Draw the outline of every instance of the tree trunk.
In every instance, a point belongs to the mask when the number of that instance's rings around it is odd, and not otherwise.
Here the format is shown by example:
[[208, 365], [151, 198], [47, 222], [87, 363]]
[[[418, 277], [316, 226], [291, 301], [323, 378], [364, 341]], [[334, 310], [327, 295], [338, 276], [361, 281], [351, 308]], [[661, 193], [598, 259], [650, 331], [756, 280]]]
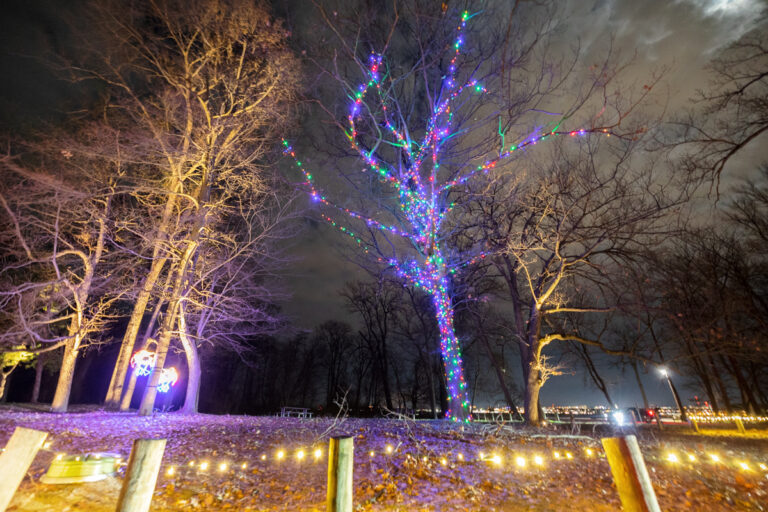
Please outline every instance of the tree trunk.
[[178, 318], [180, 339], [185, 353], [188, 369], [188, 375], [185, 399], [181, 412], [185, 414], [194, 414], [198, 412], [199, 395], [201, 378], [201, 366], [199, 356], [199, 352], [193, 340], [190, 340], [186, 330], [185, 310], [182, 304], [180, 308]]
[[14, 365], [11, 369], [7, 371], [0, 367], [0, 403], [5, 403], [6, 401], [8, 389], [9, 388], [8, 383], [10, 379], [10, 375], [17, 366], [18, 365]]
[[648, 401], [640, 375], [637, 366], [637, 361], [633, 360], [631, 364], [633, 368], [636, 379], [643, 401], [644, 407], [646, 410], [650, 408]]
[[519, 417], [519, 414], [516, 405], [507, 385], [506, 385], [504, 373], [493, 352], [490, 343], [485, 335], [480, 336], [489, 358], [494, 369], [506, 402], [512, 413], [515, 417]]
[[539, 395], [542, 384], [540, 379], [538, 370], [534, 369], [531, 364], [531, 369], [528, 374], [528, 377], [526, 381], [524, 402], [526, 422], [532, 426], [539, 426], [541, 421], [539, 414]]
[[67, 412], [78, 352], [79, 342], [79, 337], [77, 337], [71, 339], [66, 343], [55, 393], [51, 407], [52, 412], [62, 413]]
[[[440, 332], [440, 344], [443, 363], [446, 379], [448, 407], [445, 416], [453, 421], [469, 421], [470, 419], [467, 385], [464, 375], [460, 343], [455, 334], [454, 325], [454, 310], [448, 291], [449, 285], [443, 264], [437, 268], [432, 267], [432, 273], [433, 277], [431, 290]], [[438, 252], [435, 256], [435, 261], [442, 261], [441, 256]]]
[[30, 401], [33, 403], [38, 403], [39, 399], [40, 390], [44, 368], [45, 360], [43, 354], [39, 354], [36, 361], [35, 368], [35, 378]]
[[121, 345], [120, 351], [117, 358], [104, 404], [106, 408], [117, 409], [121, 404], [125, 380], [141, 322], [143, 318], [154, 287], [168, 258], [162, 257], [152, 261], [151, 267], [137, 298], [127, 327]]
[[178, 310], [184, 288], [188, 265], [191, 258], [198, 246], [195, 234], [195, 239], [187, 241], [187, 246], [180, 260], [176, 271], [176, 275], [169, 302], [166, 312], [156, 350], [156, 361], [154, 370], [150, 376], [139, 408], [139, 415], [147, 416], [152, 414], [161, 372], [162, 372], [170, 345], [173, 328], [177, 321]]

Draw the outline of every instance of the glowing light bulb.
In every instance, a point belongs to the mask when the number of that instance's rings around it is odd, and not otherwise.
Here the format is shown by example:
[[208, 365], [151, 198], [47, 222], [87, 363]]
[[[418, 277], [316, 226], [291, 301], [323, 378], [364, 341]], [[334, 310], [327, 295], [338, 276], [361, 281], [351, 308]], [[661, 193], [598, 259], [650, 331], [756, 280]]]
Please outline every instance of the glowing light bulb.
[[387, 445], [385, 451], [386, 449], [386, 453], [391, 454], [393, 451], [393, 447], [391, 445]]
[[573, 454], [572, 456], [571, 452], [566, 452], [566, 458], [569, 459], [573, 459]]
[[500, 465], [502, 461], [501, 457], [497, 454], [493, 454], [490, 460], [495, 464], [498, 465]]
[[520, 467], [525, 467], [526, 463], [526, 462], [525, 458], [524, 458], [520, 456], [516, 457], [516, 465]]
[[247, 469], [247, 463], [243, 462], [245, 463], [242, 463], [241, 468], [242, 469], [244, 470]]
[[375, 455], [375, 452], [374, 451], [370, 451], [369, 454], [369, 455], [372, 459]]
[[720, 458], [715, 454], [710, 454], [710, 457], [713, 462], [719, 462], [720, 460]]
[[759, 464], [760, 469], [766, 471], [764, 470], [768, 470], [768, 466], [764, 465], [766, 464], [760, 463]]
[[305, 456], [305, 452], [303, 450], [299, 450], [296, 455], [297, 459], [301, 461], [302, 460], [303, 460]]
[[267, 458], [266, 454], [262, 454], [260, 458], [261, 458], [262, 461], [266, 460]]
[[219, 466], [219, 471], [223, 472], [227, 470], [227, 464], [225, 463], [221, 463]]
[[559, 452], [557, 451], [556, 450], [553, 454], [555, 459], [560, 459], [561, 456]]
[[483, 452], [479, 452], [478, 456], [481, 461], [484, 460], [485, 455], [484, 454]]
[[276, 456], [277, 460], [281, 460], [285, 457], [285, 453], [283, 450], [279, 450], [276, 454]]
[[537, 456], [534, 457], [534, 463], [539, 466], [543, 465], [544, 461], [542, 457], [537, 455]]
[[592, 449], [588, 448], [587, 447], [586, 452], [587, 456], [592, 456], [594, 452], [593, 451]]
[[427, 463], [428, 459], [425, 455], [422, 459], [423, 464], [424, 463]]
[[458, 460], [462, 461], [464, 460], [464, 456], [463, 453], [458, 453], [458, 455], [457, 456]]
[[175, 471], [174, 467], [172, 466], [168, 468], [166, 472], [167, 475], [170, 476], [174, 475]]
[[207, 470], [209, 465], [208, 462], [202, 462], [200, 465], [200, 470], [203, 471]]
[[679, 461], [678, 457], [673, 453], [669, 453], [666, 458], [669, 462], [676, 463]]
[[446, 466], [447, 464], [447, 460], [445, 458], [441, 458], [440, 461], [441, 465]]
[[688, 460], [692, 462], [694, 462], [696, 461], [696, 457], [692, 454], [688, 454]]
[[52, 443], [53, 442], [48, 441], [43, 444], [43, 448], [45, 449], [49, 449], [51, 447]]
[[195, 463], [193, 460], [189, 462], [188, 465], [189, 467], [193, 467], [195, 464]]
[[322, 455], [322, 450], [319, 448], [314, 451], [314, 455], [315, 459], [319, 459]]
[[56, 459], [57, 460], [62, 460], [63, 456], [63, 454], [57, 454]]
[[742, 470], [750, 470], [750, 469], [749, 465], [745, 462], [740, 462], [739, 465], [740, 466]]

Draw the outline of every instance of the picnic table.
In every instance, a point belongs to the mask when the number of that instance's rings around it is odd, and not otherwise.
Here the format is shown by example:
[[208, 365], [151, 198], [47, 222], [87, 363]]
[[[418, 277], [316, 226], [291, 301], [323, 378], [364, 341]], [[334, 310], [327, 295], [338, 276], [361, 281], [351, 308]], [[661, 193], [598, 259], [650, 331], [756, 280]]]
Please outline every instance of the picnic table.
[[282, 407], [280, 413], [279, 417], [295, 417], [307, 419], [312, 418], [313, 412], [307, 408], [295, 407]]

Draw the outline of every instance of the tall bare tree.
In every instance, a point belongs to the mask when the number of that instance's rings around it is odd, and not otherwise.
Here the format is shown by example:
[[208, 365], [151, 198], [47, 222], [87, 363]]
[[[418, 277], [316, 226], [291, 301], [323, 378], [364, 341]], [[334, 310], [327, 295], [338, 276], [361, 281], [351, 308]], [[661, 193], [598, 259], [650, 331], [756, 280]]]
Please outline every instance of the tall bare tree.
[[122, 129], [122, 149], [134, 162], [133, 186], [136, 204], [145, 207], [148, 217], [143, 224], [121, 224], [122, 235], [132, 240], [131, 248], [145, 263], [144, 276], [139, 287], [106, 398], [106, 406], [117, 407], [121, 401], [127, 369], [141, 322], [163, 275], [171, 274], [168, 288], [159, 291], [165, 304], [157, 339], [157, 363], [142, 400], [141, 414], [151, 413], [159, 377], [173, 334], [177, 331], [178, 315], [196, 265], [200, 262], [199, 251], [209, 229], [226, 227], [221, 221], [229, 211], [245, 204], [238, 197], [268, 194], [269, 180], [264, 179], [264, 159], [280, 129], [287, 121], [297, 75], [296, 63], [284, 43], [288, 32], [272, 17], [264, 4], [240, 0], [182, 2], [171, 0], [128, 5], [121, 2], [93, 2], [91, 23], [101, 47], [92, 49], [81, 66], [68, 65], [75, 78], [101, 80], [109, 95], [104, 107], [104, 117], [113, 125]]

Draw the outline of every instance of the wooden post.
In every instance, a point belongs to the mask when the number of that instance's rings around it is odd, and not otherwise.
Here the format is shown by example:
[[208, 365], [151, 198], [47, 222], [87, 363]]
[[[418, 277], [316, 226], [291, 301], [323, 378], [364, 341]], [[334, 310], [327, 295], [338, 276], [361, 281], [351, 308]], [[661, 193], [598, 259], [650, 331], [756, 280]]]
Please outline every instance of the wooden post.
[[631, 435], [617, 438], [603, 438], [602, 442], [621, 501], [624, 512], [661, 512], [656, 497], [652, 484], [635, 436]]
[[329, 458], [326, 512], [353, 512], [353, 485], [354, 437], [335, 437], [330, 439], [329, 448]]
[[739, 433], [744, 434], [746, 434], [746, 430], [741, 418], [737, 417], [734, 419]]
[[149, 510], [159, 471], [167, 439], [136, 439], [133, 445], [127, 467], [126, 474], [120, 493], [116, 510], [118, 512], [145, 512]]
[[5, 511], [17, 489], [21, 483], [37, 453], [42, 446], [48, 434], [41, 431], [21, 427], [17, 427], [0, 455], [0, 512]]
[[697, 433], [700, 433], [700, 430], [697, 422], [695, 419], [691, 418], [690, 420], [692, 429]]

